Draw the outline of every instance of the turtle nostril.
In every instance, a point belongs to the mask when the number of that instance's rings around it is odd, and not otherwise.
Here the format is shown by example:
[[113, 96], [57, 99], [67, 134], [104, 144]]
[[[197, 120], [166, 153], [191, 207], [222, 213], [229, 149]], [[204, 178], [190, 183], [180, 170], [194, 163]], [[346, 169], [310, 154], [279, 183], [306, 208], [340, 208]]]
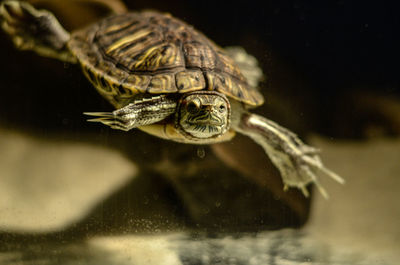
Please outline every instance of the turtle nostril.
[[205, 105], [204, 104], [203, 109], [210, 112], [211, 111], [212, 111], [213, 106], [211, 105]]

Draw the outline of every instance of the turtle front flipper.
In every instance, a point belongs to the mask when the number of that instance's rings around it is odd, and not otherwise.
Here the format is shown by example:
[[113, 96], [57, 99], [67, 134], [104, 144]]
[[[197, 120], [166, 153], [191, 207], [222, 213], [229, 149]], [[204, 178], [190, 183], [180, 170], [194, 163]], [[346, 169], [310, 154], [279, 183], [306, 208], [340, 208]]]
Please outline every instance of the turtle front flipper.
[[283, 181], [285, 189], [289, 187], [295, 187], [300, 189], [306, 197], [309, 195], [306, 186], [311, 183], [314, 183], [325, 198], [328, 198], [328, 194], [320, 184], [317, 176], [314, 172], [321, 171], [343, 185], [344, 179], [325, 167], [318, 156], [319, 150], [303, 143], [294, 133], [272, 121], [258, 115], [245, 112], [241, 116], [240, 120], [236, 126], [235, 130], [248, 136], [263, 147], [265, 151], [273, 163], [280, 171]]
[[1, 26], [5, 32], [10, 35], [16, 47], [23, 50], [31, 50], [43, 56], [55, 58], [69, 62], [75, 62], [76, 60], [70, 53], [66, 45], [71, 35], [63, 28], [53, 14], [45, 10], [38, 10], [26, 2], [9, 0], [1, 3], [0, 8], [0, 12]]
[[85, 112], [84, 115], [95, 116], [96, 118], [87, 120], [91, 122], [100, 122], [111, 127], [112, 128], [127, 131], [142, 126], [153, 124], [163, 120], [175, 112], [177, 104], [176, 100], [166, 95], [154, 96], [153, 96], [136, 100], [134, 102], [112, 112]]

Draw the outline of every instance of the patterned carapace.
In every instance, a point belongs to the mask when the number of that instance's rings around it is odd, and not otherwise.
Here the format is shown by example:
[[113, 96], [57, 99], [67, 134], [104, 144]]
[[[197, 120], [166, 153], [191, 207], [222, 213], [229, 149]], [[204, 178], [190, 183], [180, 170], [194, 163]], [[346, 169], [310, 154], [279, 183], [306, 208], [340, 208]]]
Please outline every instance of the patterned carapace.
[[224, 51], [206, 37], [185, 23], [169, 15], [152, 12], [143, 12], [141, 13], [132, 13], [110, 17], [85, 29], [73, 33], [69, 43], [70, 49], [79, 60], [87, 77], [104, 97], [110, 101], [115, 107], [122, 107], [135, 95], [141, 93], [159, 94], [164, 93], [185, 93], [200, 90], [216, 90], [228, 96], [252, 106], [257, 106], [263, 104], [263, 97], [256, 88], [251, 87], [236, 66]]

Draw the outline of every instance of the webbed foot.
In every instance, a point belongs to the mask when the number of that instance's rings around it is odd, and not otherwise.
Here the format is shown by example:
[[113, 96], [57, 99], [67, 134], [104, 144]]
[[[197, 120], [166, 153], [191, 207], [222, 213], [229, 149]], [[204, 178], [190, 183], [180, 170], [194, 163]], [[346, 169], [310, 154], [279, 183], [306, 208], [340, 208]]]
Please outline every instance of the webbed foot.
[[256, 142], [262, 146], [269, 157], [281, 174], [285, 190], [292, 186], [300, 189], [306, 197], [310, 195], [306, 187], [310, 182], [315, 184], [322, 195], [328, 199], [328, 192], [322, 187], [316, 174], [317, 171], [320, 171], [342, 184], [344, 183], [344, 179], [325, 167], [318, 156], [319, 150], [303, 143], [294, 133], [272, 121], [258, 115], [249, 113], [244, 113], [236, 129], [237, 131], [250, 137]]
[[0, 8], [0, 12], [1, 26], [4, 31], [9, 34], [16, 47], [22, 50], [32, 50], [43, 56], [55, 58], [70, 62], [75, 62], [75, 58], [71, 55], [66, 47], [66, 44], [70, 37], [70, 35], [60, 24], [53, 14], [45, 10], [38, 10], [28, 3], [21, 1], [8, 0], [1, 3]]

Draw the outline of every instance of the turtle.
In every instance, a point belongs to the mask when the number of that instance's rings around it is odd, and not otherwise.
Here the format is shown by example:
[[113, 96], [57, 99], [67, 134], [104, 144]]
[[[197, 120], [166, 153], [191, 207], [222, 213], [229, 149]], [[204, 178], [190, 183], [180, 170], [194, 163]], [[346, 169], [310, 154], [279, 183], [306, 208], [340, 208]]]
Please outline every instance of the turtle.
[[317, 176], [318, 171], [324, 173], [340, 183], [344, 183], [344, 179], [323, 165], [319, 156], [320, 150], [304, 143], [295, 133], [260, 115], [250, 112], [250, 110], [263, 104], [265, 99], [257, 87], [260, 70], [254, 57], [248, 54], [242, 49], [223, 49], [187, 23], [169, 14], [151, 10], [111, 15], [83, 28], [68, 33], [50, 11], [37, 9], [28, 3], [21, 1], [9, 0], [3, 2], [0, 7], [1, 27], [9, 35], [17, 48], [24, 50], [31, 50], [43, 56], [52, 57], [66, 62], [79, 64], [84, 74], [96, 89], [115, 109], [109, 112], [83, 112], [91, 117], [88, 121], [99, 122], [112, 128], [127, 131], [136, 128], [155, 136], [180, 143], [206, 145], [230, 140], [238, 133], [246, 135], [260, 145], [281, 174], [285, 191], [291, 186], [300, 189], [305, 196], [309, 196], [307, 186], [313, 182], [324, 196], [328, 197], [326, 190], [322, 187]]

